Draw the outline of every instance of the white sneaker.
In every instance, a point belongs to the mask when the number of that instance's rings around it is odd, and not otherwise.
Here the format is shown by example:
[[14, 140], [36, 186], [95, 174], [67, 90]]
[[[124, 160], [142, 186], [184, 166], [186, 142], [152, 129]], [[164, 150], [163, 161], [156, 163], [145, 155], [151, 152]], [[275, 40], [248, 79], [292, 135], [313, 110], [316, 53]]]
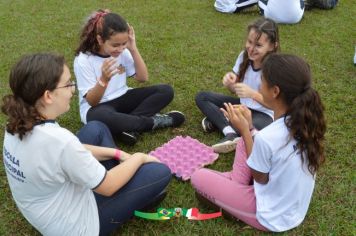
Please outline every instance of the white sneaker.
[[237, 141], [241, 138], [237, 134], [233, 133], [229, 133], [231, 134], [228, 134], [216, 144], [212, 145], [214, 152], [219, 153], [227, 153], [231, 152], [235, 150]]

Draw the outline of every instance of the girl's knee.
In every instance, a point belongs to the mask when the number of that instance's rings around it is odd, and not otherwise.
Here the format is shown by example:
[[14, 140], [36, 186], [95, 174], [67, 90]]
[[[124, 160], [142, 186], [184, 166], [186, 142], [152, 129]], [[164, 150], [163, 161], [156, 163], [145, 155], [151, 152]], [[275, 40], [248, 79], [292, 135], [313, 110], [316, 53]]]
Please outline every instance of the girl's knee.
[[106, 124], [100, 121], [93, 120], [95, 121], [89, 121], [86, 125], [89, 130], [91, 130], [91, 132], [96, 133], [99, 135], [100, 134], [110, 132]]
[[77, 136], [82, 143], [87, 144], [96, 145], [100, 140], [103, 134], [101, 133], [103, 132], [102, 129], [101, 122], [95, 121], [91, 121], [86, 124], [78, 131]]
[[209, 96], [209, 93], [211, 92], [201, 91], [203, 92], [198, 92], [195, 97], [195, 101], [197, 105], [201, 104], [203, 102], [207, 101]]
[[196, 189], [199, 189], [204, 183], [207, 179], [207, 176], [208, 170], [204, 168], [203, 168], [196, 171], [192, 174], [190, 179], [191, 181], [192, 186]]
[[165, 97], [171, 100], [173, 99], [174, 95], [174, 91], [172, 86], [167, 84], [161, 84], [156, 86], [158, 91], [163, 94], [165, 94]]
[[162, 163], [151, 162], [142, 166], [143, 171], [147, 173], [153, 173], [152, 178], [161, 179], [165, 179], [169, 182], [171, 178], [172, 174], [171, 171], [168, 166]]

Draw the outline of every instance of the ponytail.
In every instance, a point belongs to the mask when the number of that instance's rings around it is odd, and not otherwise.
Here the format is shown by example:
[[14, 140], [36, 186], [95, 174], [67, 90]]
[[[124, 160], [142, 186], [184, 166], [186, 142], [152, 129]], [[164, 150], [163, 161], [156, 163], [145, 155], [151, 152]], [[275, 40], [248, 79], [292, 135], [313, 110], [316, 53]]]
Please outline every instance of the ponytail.
[[34, 106], [31, 106], [24, 102], [22, 98], [16, 98], [12, 95], [7, 95], [3, 97], [3, 104], [1, 110], [4, 114], [8, 116], [8, 121], [6, 124], [6, 131], [13, 135], [16, 133], [18, 134], [20, 139], [24, 137], [27, 132], [31, 131], [36, 123], [40, 122], [41, 116], [35, 108]]
[[318, 93], [311, 87], [307, 88], [298, 96], [292, 101], [286, 114], [289, 118], [285, 120], [286, 125], [290, 131], [290, 135], [297, 141], [297, 148], [300, 150], [303, 162], [306, 158], [308, 161], [308, 170], [314, 175], [321, 165], [325, 161], [324, 150], [324, 136], [326, 129], [326, 124], [323, 112], [324, 112], [324, 106], [323, 106]]
[[325, 161], [324, 150], [324, 136], [326, 129], [326, 124], [323, 112], [324, 108], [319, 95], [311, 86], [311, 75], [309, 66], [305, 61], [298, 57], [292, 55], [280, 54], [272, 54], [267, 57], [262, 66], [262, 75], [264, 79], [270, 87], [274, 86], [278, 86], [280, 91], [280, 97], [288, 108], [285, 115], [285, 123], [290, 132], [290, 137], [296, 140], [298, 149], [301, 154], [302, 161], [308, 161], [308, 169], [311, 174], [315, 174], [321, 164]]

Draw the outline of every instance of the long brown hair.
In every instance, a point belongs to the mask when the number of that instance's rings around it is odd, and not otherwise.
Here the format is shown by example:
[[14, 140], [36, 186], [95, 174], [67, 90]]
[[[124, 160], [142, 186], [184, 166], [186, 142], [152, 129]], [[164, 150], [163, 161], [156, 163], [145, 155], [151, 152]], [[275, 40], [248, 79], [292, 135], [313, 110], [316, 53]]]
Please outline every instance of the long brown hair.
[[3, 97], [1, 111], [8, 116], [6, 127], [7, 132], [13, 134], [18, 134], [21, 140], [27, 132], [31, 131], [36, 123], [40, 122], [44, 118], [37, 110], [35, 106], [37, 101], [44, 93], [47, 90], [51, 91], [55, 89], [61, 77], [65, 63], [64, 57], [58, 55], [43, 53], [45, 54], [39, 53], [22, 57], [13, 67], [10, 73], [9, 82], [12, 93]]
[[[257, 35], [256, 40], [255, 38], [256, 42], [261, 37], [262, 33], [266, 34], [269, 41], [276, 46], [272, 52], [276, 52], [280, 51], [279, 34], [279, 32], [277, 24], [272, 20], [264, 18], [261, 18], [247, 26], [247, 33], [248, 33], [253, 29], [254, 29]], [[243, 55], [243, 60], [239, 67], [238, 77], [238, 81], [236, 82], [242, 82], [244, 79], [245, 74], [249, 65], [250, 65], [250, 60], [249, 60], [247, 51], [245, 48]]]
[[78, 47], [75, 51], [75, 55], [77, 55], [81, 52], [85, 53], [89, 52], [94, 53], [98, 53], [100, 49], [99, 44], [97, 40], [97, 34], [105, 41], [109, 39], [113, 35], [117, 33], [128, 32], [129, 28], [127, 22], [120, 16], [118, 14], [112, 13], [108, 10], [99, 9], [99, 10], [90, 15], [88, 19], [81, 32], [80, 38], [80, 42]]
[[318, 92], [311, 87], [311, 74], [309, 65], [302, 59], [294, 55], [280, 54], [270, 54], [263, 63], [262, 68], [262, 74], [269, 87], [278, 86], [280, 90], [280, 95], [284, 102], [288, 108], [284, 118], [285, 123], [290, 132], [290, 137], [295, 139], [297, 143], [297, 147], [301, 154], [302, 161], [308, 160], [308, 169], [313, 175], [325, 160], [324, 151], [324, 137], [326, 129], [326, 122], [324, 116], [324, 107], [319, 96]]

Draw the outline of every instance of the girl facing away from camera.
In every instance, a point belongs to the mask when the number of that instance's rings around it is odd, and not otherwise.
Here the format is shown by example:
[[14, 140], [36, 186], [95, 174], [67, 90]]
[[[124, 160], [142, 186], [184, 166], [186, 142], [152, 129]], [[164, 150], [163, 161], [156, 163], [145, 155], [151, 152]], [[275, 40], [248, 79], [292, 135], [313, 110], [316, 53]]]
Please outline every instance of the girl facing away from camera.
[[205, 132], [210, 132], [217, 130], [223, 133], [225, 137], [212, 146], [215, 152], [220, 153], [225, 153], [233, 151], [240, 136], [240, 131], [228, 121], [220, 109], [224, 107], [224, 103], [240, 104], [244, 105], [251, 110], [254, 127], [259, 130], [270, 124], [273, 120], [273, 111], [265, 106], [261, 95], [258, 91], [261, 83], [261, 67], [263, 59], [269, 54], [278, 51], [280, 47], [279, 42], [279, 36], [277, 24], [271, 20], [262, 18], [247, 26], [247, 37], [244, 50], [239, 55], [231, 72], [226, 73], [222, 81], [223, 85], [234, 95], [232, 96], [210, 92], [199, 92], [196, 96], [195, 100], [198, 107], [206, 117], [202, 121], [202, 127]]
[[315, 183], [316, 173], [324, 160], [324, 137], [326, 126], [323, 113], [324, 109], [318, 94], [311, 86], [311, 76], [310, 69], [307, 63], [299, 57], [291, 55], [272, 54], [267, 57], [262, 66], [262, 82], [259, 90], [266, 105], [274, 111], [274, 122], [257, 133], [253, 138], [252, 134], [253, 124], [250, 110], [244, 105], [237, 106], [227, 102], [222, 110], [233, 126], [239, 130], [242, 138], [237, 145], [232, 172], [220, 172], [207, 169], [200, 169], [192, 175], [191, 181], [199, 199], [222, 210], [231, 215], [260, 230], [279, 232], [288, 230], [298, 226], [305, 218], [311, 199]]
[[133, 78], [139, 82], [144, 82], [148, 80], [148, 72], [144, 61], [136, 45], [136, 41], [134, 29], [120, 16], [107, 10], [99, 10], [90, 15], [81, 33], [79, 45], [75, 52], [74, 71], [76, 77], [79, 94], [80, 115], [82, 122], [86, 122], [96, 120], [103, 122], [108, 126], [113, 135], [118, 137], [128, 144], [132, 144], [136, 143], [139, 133], [166, 127], [176, 127], [182, 124], [185, 119], [183, 113], [176, 111], [172, 111], [165, 114], [158, 113], [172, 101], [174, 95], [173, 88], [169, 85], [161, 84], [147, 87], [133, 88], [128, 87], [127, 82], [127, 78]]
[[3, 149], [3, 158], [8, 181], [15, 203], [25, 218], [43, 235], [107, 235], [119, 227], [126, 221], [133, 216], [134, 210], [143, 209], [162, 200], [165, 194], [165, 189], [171, 178], [170, 170], [156, 158], [142, 153], [129, 154], [117, 148], [106, 125], [98, 121], [92, 121], [83, 126], [76, 136], [56, 122], [57, 118], [69, 110], [71, 98], [75, 90], [75, 84], [71, 79], [71, 75], [63, 57], [51, 54], [34, 54], [23, 57], [11, 70], [9, 83], [12, 93], [3, 97], [2, 112], [8, 117], [5, 130]]

